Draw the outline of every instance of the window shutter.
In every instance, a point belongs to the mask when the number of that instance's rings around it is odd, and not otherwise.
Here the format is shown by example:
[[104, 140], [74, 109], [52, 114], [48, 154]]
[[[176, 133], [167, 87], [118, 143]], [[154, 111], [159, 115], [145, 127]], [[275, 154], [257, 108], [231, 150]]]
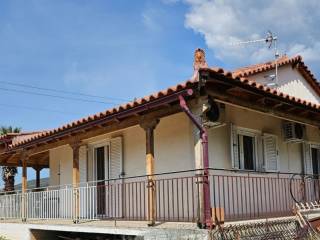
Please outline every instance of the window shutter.
[[88, 181], [87, 176], [87, 146], [81, 146], [79, 149], [79, 164], [80, 180], [81, 184], [82, 182], [86, 182]]
[[231, 154], [232, 164], [232, 168], [239, 169], [240, 167], [239, 150], [238, 144], [238, 140], [237, 129], [235, 125], [231, 123]]
[[118, 178], [121, 176], [122, 170], [123, 156], [122, 141], [122, 137], [118, 137], [111, 139], [111, 145], [110, 164], [110, 177], [111, 179]]
[[310, 144], [306, 142], [303, 142], [303, 149], [304, 165], [304, 169], [306, 174], [313, 174], [312, 164], [311, 149]]
[[265, 170], [268, 171], [278, 171], [278, 149], [277, 136], [268, 134], [264, 134], [263, 137], [264, 154], [264, 158]]

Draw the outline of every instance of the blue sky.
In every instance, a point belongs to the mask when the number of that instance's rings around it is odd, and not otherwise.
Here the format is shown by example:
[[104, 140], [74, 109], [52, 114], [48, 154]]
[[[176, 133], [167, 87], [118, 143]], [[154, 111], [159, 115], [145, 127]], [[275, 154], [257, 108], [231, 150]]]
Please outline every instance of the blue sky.
[[[319, 73], [317, 52], [320, 48], [317, 38], [319, 31], [316, 26], [320, 16], [316, 12], [310, 20], [310, 14], [317, 5], [317, 1], [310, 1], [304, 5], [305, 11], [299, 4], [287, 6], [288, 15], [295, 14], [295, 19], [287, 18], [283, 21], [283, 12], [275, 11], [282, 4], [289, 5], [287, 0], [271, 1], [269, 6], [258, 4], [259, 1], [249, 1], [245, 5], [242, 1], [156, 0], [14, 0], [2, 0], [0, 4], [0, 108], [1, 114], [0, 125], [9, 125], [21, 127], [25, 131], [53, 128], [68, 122], [96, 112], [102, 111], [121, 102], [146, 95], [188, 79], [192, 74], [193, 50], [198, 47], [206, 49], [208, 63], [212, 66], [220, 66], [229, 69], [272, 57], [272, 53], [264, 46], [251, 46], [247, 48], [235, 49], [229, 47], [232, 41], [263, 37], [270, 28], [274, 29], [280, 37], [280, 50], [290, 55], [300, 54], [305, 55], [315, 73]], [[91, 103], [23, 93], [24, 91], [89, 99], [88, 97], [69, 95], [10, 85], [3, 82], [22, 84], [68, 91], [79, 92], [106, 97], [106, 99], [90, 98], [95, 101], [102, 101], [111, 103]], [[242, 13], [235, 9], [243, 9]], [[257, 15], [262, 16], [257, 20]], [[32, 179], [34, 174], [30, 172]]]

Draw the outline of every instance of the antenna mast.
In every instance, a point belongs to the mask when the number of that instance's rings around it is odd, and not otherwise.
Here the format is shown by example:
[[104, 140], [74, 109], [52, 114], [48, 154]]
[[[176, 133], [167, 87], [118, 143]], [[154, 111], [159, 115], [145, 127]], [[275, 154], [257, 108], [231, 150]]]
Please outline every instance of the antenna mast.
[[279, 53], [277, 47], [277, 41], [278, 39], [276, 35], [275, 37], [271, 31], [269, 31], [268, 30], [267, 35], [265, 38], [253, 40], [243, 41], [231, 44], [231, 45], [235, 46], [252, 44], [261, 42], [265, 42], [270, 50], [273, 45], [275, 61], [275, 75], [272, 75], [268, 76], [271, 80], [275, 80], [275, 82], [266, 84], [269, 86], [278, 86], [278, 63]]

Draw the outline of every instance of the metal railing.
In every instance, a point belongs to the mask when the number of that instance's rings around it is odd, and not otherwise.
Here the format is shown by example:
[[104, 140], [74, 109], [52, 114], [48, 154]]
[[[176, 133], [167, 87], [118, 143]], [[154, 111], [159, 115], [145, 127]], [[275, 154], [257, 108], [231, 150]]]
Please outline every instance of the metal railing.
[[306, 175], [287, 173], [272, 173], [245, 171], [223, 170], [216, 169], [211, 171], [209, 178], [211, 190], [211, 199], [213, 211], [213, 216], [217, 216], [218, 219], [224, 218], [227, 221], [244, 220], [248, 219], [267, 218], [289, 216], [293, 214], [293, 208], [296, 201], [303, 202], [307, 202], [315, 201], [320, 199], [320, 185], [319, 176]]
[[[83, 220], [112, 219], [137, 221], [142, 220], [148, 220], [148, 212], [150, 208], [148, 204], [148, 183], [147, 176], [139, 176], [82, 183], [75, 187], [68, 185], [29, 190], [25, 193], [18, 192], [12, 193], [0, 193], [0, 219], [69, 219], [74, 221]], [[292, 208], [294, 204], [294, 198], [299, 201], [310, 201], [319, 200], [320, 192], [320, 185], [319, 178], [315, 176], [304, 176], [288, 173], [280, 173], [250, 172], [219, 169], [209, 169], [209, 179], [213, 220], [223, 219], [229, 221], [259, 218], [266, 218], [292, 215]], [[200, 216], [202, 188], [200, 184], [206, 184], [201, 170], [193, 170], [158, 174], [154, 175], [153, 189], [155, 193], [155, 221], [167, 221], [196, 222]]]

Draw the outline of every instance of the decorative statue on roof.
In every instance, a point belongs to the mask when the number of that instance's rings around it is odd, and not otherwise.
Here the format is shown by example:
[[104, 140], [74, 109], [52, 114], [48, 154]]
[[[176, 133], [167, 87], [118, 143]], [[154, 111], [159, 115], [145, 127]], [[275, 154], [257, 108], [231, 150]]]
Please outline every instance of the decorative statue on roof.
[[[1, 175], [2, 179], [4, 182], [4, 191], [9, 191], [7, 192], [14, 191], [15, 179], [15, 175], [18, 173], [17, 168], [18, 167], [13, 167], [3, 166], [1, 170]], [[4, 127], [0, 127], [0, 135], [4, 135], [10, 133], [17, 133], [21, 131], [21, 129], [20, 128]]]
[[194, 53], [194, 63], [193, 65], [194, 71], [198, 71], [200, 68], [204, 68], [208, 67], [208, 65], [205, 58], [205, 51], [203, 49], [199, 48], [197, 48]]

